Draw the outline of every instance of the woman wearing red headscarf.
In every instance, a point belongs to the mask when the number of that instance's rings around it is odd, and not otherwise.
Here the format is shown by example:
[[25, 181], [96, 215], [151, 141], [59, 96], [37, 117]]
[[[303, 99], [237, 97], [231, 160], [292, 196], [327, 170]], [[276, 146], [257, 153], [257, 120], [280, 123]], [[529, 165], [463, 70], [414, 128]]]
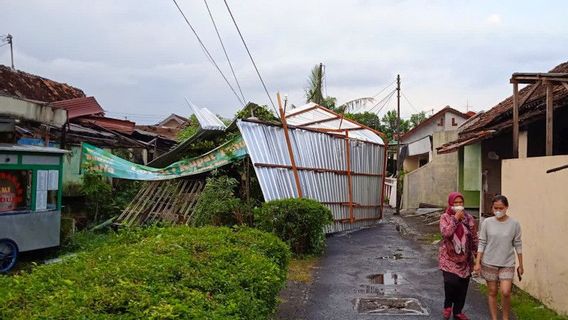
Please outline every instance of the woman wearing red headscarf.
[[469, 319], [462, 311], [465, 301], [471, 275], [474, 265], [474, 256], [477, 252], [478, 238], [474, 220], [472, 216], [464, 211], [464, 196], [457, 192], [451, 192], [448, 198], [448, 207], [445, 212], [441, 215], [440, 222], [440, 228], [443, 239], [439, 251], [439, 262], [440, 268], [443, 272], [445, 296], [443, 313], [444, 319], [450, 319], [453, 312], [454, 319], [463, 320]]

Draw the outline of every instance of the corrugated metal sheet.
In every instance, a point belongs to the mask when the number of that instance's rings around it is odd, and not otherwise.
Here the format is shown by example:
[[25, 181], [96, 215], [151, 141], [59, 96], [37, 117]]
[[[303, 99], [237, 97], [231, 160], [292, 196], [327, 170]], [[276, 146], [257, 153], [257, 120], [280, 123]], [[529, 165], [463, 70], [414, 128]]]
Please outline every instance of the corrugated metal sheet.
[[[344, 118], [340, 115], [330, 110], [311, 102], [308, 104], [292, 109], [286, 111], [286, 117], [288, 125], [303, 127], [311, 129], [330, 130], [349, 130], [349, 136], [358, 140], [373, 142], [380, 144], [384, 144], [382, 138], [371, 129], [352, 120]], [[336, 134], [344, 135], [346, 132], [336, 132]]]
[[207, 130], [219, 130], [223, 131], [227, 128], [223, 122], [214, 114], [206, 108], [201, 108], [195, 105], [188, 100], [187, 101], [192, 109], [202, 129]]
[[98, 103], [94, 97], [80, 97], [82, 98], [77, 98], [59, 101], [54, 102], [49, 105], [52, 107], [58, 109], [62, 109], [67, 110], [68, 114], [68, 119], [71, 119], [83, 116], [98, 115], [104, 115], [104, 111]]
[[[381, 217], [381, 196], [383, 185], [382, 180], [385, 166], [384, 161], [384, 146], [353, 139], [349, 140], [351, 161], [353, 210], [354, 222], [350, 224], [349, 191], [348, 184], [346, 142], [343, 138], [324, 133], [298, 129], [290, 129], [289, 134], [296, 164], [304, 197], [318, 200], [330, 208], [336, 222], [327, 228], [326, 232], [337, 232], [357, 228], [374, 223]], [[239, 121], [238, 125], [245, 142], [266, 201], [277, 199], [298, 197], [298, 195], [287, 147], [283, 128], [254, 122]]]

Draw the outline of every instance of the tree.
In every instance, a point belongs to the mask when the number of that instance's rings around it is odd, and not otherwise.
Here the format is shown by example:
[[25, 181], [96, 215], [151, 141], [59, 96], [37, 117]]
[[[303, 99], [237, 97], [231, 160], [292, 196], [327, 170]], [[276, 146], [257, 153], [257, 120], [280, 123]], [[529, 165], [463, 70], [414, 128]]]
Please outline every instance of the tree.
[[306, 102], [312, 102], [341, 114], [355, 109], [358, 107], [363, 105], [368, 102], [374, 103], [375, 99], [371, 97], [364, 97], [351, 100], [339, 106], [336, 106], [337, 100], [335, 97], [329, 96], [324, 97], [322, 89], [323, 87], [323, 80], [325, 76], [322, 63], [314, 66], [308, 79], [308, 86], [305, 90], [306, 98]]
[[345, 118], [350, 119], [367, 126], [371, 128], [382, 132], [383, 130], [379, 116], [377, 114], [370, 112], [366, 112], [362, 113], [355, 113], [357, 114], [347, 113], [345, 114]]
[[416, 127], [417, 126], [422, 122], [428, 118], [426, 115], [427, 114], [423, 111], [420, 112], [415, 114], [413, 114], [411, 115], [410, 122], [412, 128]]
[[[383, 128], [383, 132], [388, 136], [389, 140], [393, 140], [394, 135], [397, 131], [397, 112], [394, 110], [390, 110], [383, 116], [382, 120]], [[402, 119], [400, 121], [400, 134], [402, 135], [410, 130], [410, 121]]]

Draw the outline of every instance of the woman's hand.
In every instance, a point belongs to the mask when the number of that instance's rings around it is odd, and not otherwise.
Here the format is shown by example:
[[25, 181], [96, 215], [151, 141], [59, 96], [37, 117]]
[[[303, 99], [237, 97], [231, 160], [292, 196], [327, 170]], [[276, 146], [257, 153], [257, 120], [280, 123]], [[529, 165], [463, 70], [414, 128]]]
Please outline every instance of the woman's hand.
[[518, 273], [521, 275], [525, 274], [524, 273], [524, 269], [522, 265], [521, 264], [518, 268]]
[[462, 210], [460, 210], [456, 212], [455, 217], [458, 221], [462, 221], [465, 217], [464, 211]]
[[481, 264], [479, 263], [475, 263], [474, 267], [473, 272], [475, 275], [480, 275], [481, 269]]

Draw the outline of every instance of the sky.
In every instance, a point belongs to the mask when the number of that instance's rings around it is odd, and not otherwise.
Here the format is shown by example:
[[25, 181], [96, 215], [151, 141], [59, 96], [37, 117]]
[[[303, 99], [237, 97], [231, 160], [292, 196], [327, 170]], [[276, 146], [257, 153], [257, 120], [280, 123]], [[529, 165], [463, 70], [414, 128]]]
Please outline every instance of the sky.
[[[290, 104], [301, 105], [305, 103], [304, 91], [311, 68], [320, 63], [325, 64], [325, 94], [336, 97], [339, 103], [362, 97], [374, 96], [387, 86], [376, 98], [381, 99], [394, 88], [393, 83], [398, 73], [401, 77], [401, 117], [406, 118], [418, 111], [432, 112], [449, 105], [461, 111], [488, 110], [513, 92], [509, 78], [513, 72], [545, 72], [568, 59], [568, 1], [474, 1], [456, 0], [404, 1], [358, 0], [298, 1], [227, 0], [272, 98], [276, 103], [276, 91], [287, 96]], [[14, 44], [14, 62], [17, 69], [78, 87], [89, 96], [95, 96], [109, 117], [133, 120], [140, 124], [156, 123], [172, 113], [185, 116], [192, 114], [184, 98], [225, 117], [231, 118], [242, 106], [205, 54], [173, 2], [168, 0], [68, 1], [0, 0], [0, 35], [12, 34]], [[247, 101], [271, 105], [222, 0], [207, 0]], [[236, 91], [236, 87], [203, 0], [176, 0], [217, 63]], [[10, 48], [3, 45], [0, 49], [0, 64], [10, 65]], [[397, 107], [393, 97], [381, 110], [372, 109], [380, 115]]]

